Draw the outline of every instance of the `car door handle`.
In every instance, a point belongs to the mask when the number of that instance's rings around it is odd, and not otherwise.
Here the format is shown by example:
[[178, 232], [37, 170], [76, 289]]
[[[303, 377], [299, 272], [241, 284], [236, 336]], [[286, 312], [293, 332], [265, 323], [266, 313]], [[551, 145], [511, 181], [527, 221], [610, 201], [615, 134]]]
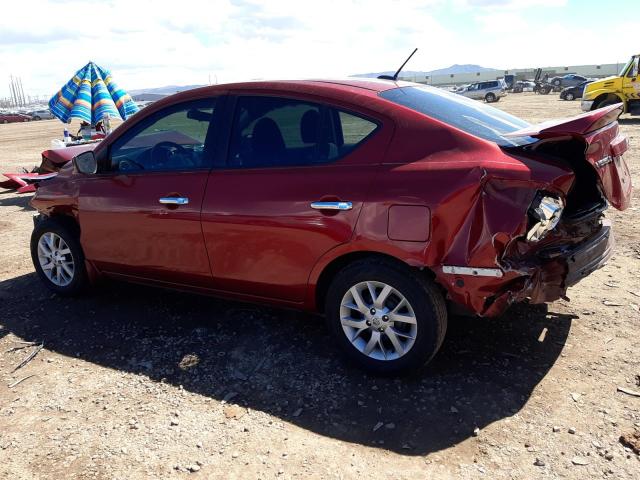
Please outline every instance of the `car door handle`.
[[158, 200], [160, 204], [175, 205], [185, 205], [189, 203], [189, 199], [186, 197], [162, 197]]
[[318, 210], [338, 210], [342, 211], [347, 210], [351, 210], [353, 206], [352, 207], [352, 202], [344, 201], [331, 201], [329, 202], [313, 202], [310, 204], [311, 208]]

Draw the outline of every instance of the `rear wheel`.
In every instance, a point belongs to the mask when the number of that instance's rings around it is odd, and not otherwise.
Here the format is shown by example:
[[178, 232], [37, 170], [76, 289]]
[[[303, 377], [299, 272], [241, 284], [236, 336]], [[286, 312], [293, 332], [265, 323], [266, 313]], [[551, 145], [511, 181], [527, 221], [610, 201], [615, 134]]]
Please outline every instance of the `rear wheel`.
[[326, 300], [325, 310], [328, 327], [344, 354], [359, 366], [375, 374], [386, 374], [406, 372], [418, 369], [431, 360], [441, 346], [446, 331], [447, 317], [444, 299], [432, 282], [415, 274], [410, 270], [383, 260], [369, 259], [352, 263], [337, 274], [329, 289]]
[[32, 261], [38, 275], [48, 288], [57, 294], [69, 296], [78, 294], [84, 290], [87, 284], [87, 274], [84, 262], [84, 255], [79, 242], [74, 234], [61, 223], [52, 218], [48, 218], [36, 224], [31, 237], [31, 251]]
[[488, 103], [491, 103], [496, 101], [496, 95], [492, 93], [487, 93], [485, 97], [485, 101]]

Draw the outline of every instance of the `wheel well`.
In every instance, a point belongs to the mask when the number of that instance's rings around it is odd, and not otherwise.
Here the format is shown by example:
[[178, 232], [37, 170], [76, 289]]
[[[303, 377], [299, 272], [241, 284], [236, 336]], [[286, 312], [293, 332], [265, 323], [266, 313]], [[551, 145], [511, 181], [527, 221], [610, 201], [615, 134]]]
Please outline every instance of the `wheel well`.
[[595, 101], [594, 101], [592, 109], [597, 109], [600, 104], [605, 101], [611, 100], [612, 101], [625, 103], [619, 96], [613, 93], [605, 93], [596, 97]]
[[335, 275], [348, 265], [356, 261], [364, 259], [378, 259], [400, 267], [410, 273], [425, 275], [434, 280], [435, 276], [431, 270], [427, 268], [423, 268], [413, 267], [393, 256], [377, 252], [365, 251], [363, 252], [355, 252], [343, 255], [333, 260], [325, 267], [320, 276], [316, 285], [315, 295], [316, 299], [316, 308], [318, 312], [323, 313], [325, 300], [329, 287]]
[[49, 215], [49, 218], [54, 221], [66, 228], [78, 239], [80, 238], [80, 227], [75, 218], [69, 214], [65, 213], [56, 212]]

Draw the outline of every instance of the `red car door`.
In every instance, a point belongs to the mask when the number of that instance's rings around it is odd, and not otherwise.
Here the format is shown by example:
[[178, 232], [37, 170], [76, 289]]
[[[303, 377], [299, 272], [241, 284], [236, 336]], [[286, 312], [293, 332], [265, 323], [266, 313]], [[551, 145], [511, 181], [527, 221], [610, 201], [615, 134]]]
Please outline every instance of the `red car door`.
[[297, 99], [271, 96], [239, 96], [236, 101], [229, 143], [227, 168], [212, 170], [202, 208], [202, 225], [210, 261], [215, 289], [252, 296], [298, 302], [303, 300], [310, 272], [320, 257], [333, 248], [350, 240], [361, 208], [390, 138], [391, 128], [380, 120]]
[[216, 100], [206, 99], [187, 102], [167, 107], [144, 119], [117, 138], [110, 147], [103, 171], [81, 180], [79, 200], [79, 218], [82, 243], [86, 258], [94, 263], [103, 272], [195, 286], [208, 286], [211, 281], [211, 273], [200, 224], [200, 211], [211, 165], [212, 121]]

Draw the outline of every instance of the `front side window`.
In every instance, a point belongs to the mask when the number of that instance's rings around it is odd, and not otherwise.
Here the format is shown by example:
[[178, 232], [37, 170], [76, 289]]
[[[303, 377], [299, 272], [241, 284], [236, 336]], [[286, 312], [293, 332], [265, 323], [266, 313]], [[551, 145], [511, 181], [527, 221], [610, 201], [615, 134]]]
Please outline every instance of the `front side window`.
[[204, 150], [212, 123], [215, 99], [204, 99], [172, 106], [158, 112], [134, 126], [131, 130], [115, 141], [110, 150], [111, 170], [122, 172], [179, 170], [186, 170], [208, 168], [209, 162]]
[[367, 119], [323, 105], [294, 99], [276, 97], [242, 96], [237, 99], [229, 150], [229, 163], [231, 167], [253, 168], [295, 166], [321, 164], [335, 161], [347, 154], [372, 134], [377, 127], [376, 123]]

